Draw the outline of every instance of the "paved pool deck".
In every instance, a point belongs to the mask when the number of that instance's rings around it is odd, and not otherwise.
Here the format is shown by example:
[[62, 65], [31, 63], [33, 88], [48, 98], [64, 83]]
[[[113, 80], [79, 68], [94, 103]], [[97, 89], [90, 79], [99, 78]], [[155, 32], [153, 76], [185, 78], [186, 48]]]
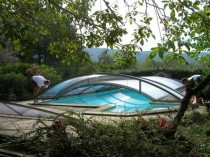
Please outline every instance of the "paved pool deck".
[[[30, 131], [35, 129], [35, 128], [43, 125], [44, 124], [34, 125], [35, 124], [36, 124], [39, 118], [33, 117], [27, 117], [10, 115], [0, 114], [0, 134], [3, 135], [16, 136], [20, 136]], [[40, 109], [52, 112], [56, 114], [64, 114], [69, 111], [77, 112], [78, 113], [82, 113], [86, 112], [92, 109], [88, 108], [73, 107], [59, 106], [46, 106], [32, 105], [33, 101], [24, 101], [20, 102], [12, 102], [14, 103], [23, 104], [21, 105], [31, 106]], [[104, 120], [108, 121], [111, 120], [115, 120], [125, 118], [134, 118], [139, 116], [141, 114], [139, 114], [135, 116], [111, 116], [96, 114], [94, 115], [88, 114], [84, 115], [82, 115], [86, 118], [94, 118], [98, 120]], [[166, 113], [157, 113], [145, 115], [141, 115], [142, 117], [146, 119], [151, 118], [157, 118], [164, 117], [170, 119], [174, 117], [177, 112], [175, 110], [174, 112]], [[52, 125], [53, 118], [45, 119], [47, 118], [42, 118], [45, 124], [49, 126]], [[194, 109], [201, 112], [206, 111], [206, 107], [204, 106], [199, 106], [201, 107]]]

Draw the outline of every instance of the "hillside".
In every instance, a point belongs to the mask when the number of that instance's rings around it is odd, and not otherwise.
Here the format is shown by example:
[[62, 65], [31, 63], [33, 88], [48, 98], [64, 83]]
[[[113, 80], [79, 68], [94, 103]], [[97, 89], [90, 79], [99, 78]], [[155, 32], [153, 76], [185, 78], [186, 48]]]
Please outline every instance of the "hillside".
[[[105, 48], [86, 48], [85, 51], [88, 52], [94, 62], [97, 62], [98, 60], [98, 58], [102, 52], [106, 50]], [[151, 52], [152, 51], [140, 51], [142, 52], [138, 52], [140, 53], [136, 55], [138, 63], [142, 63], [146, 61], [148, 57]], [[197, 64], [197, 61], [196, 61], [188, 56], [188, 55], [184, 53], [182, 56], [186, 59], [186, 61], [190, 63]], [[205, 56], [210, 55], [210, 53], [208, 52], [201, 52], [200, 56]], [[118, 50], [108, 50], [108, 53], [109, 55], [117, 51]], [[157, 56], [153, 59], [156, 61], [162, 61], [162, 59]]]

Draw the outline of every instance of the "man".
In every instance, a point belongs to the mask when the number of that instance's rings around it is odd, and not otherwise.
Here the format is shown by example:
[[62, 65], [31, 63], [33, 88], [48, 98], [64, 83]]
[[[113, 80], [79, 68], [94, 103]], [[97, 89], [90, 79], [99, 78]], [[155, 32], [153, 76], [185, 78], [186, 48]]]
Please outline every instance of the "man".
[[196, 85], [200, 83], [202, 79], [201, 80], [201, 75], [194, 75], [188, 78], [182, 78], [181, 81], [184, 85], [190, 88], [194, 88]]
[[33, 97], [35, 99], [37, 95], [38, 95], [41, 88], [43, 87], [44, 88], [48, 88], [49, 84], [50, 86], [50, 81], [46, 79], [42, 76], [38, 75], [39, 76], [33, 76], [32, 79], [34, 84]]
[[[182, 78], [181, 81], [183, 85], [185, 85], [187, 90], [191, 88], [193, 88], [199, 84], [202, 80], [201, 75], [194, 75], [188, 78]], [[193, 96], [192, 95], [191, 102], [196, 104], [201, 102], [199, 102], [200, 97], [200, 93], [197, 94]]]

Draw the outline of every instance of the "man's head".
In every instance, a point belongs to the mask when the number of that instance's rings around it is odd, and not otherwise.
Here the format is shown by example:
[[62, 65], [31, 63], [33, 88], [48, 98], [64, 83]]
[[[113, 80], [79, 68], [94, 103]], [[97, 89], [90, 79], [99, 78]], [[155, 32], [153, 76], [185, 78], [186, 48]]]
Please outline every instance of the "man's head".
[[45, 80], [44, 83], [44, 88], [48, 88], [48, 87], [50, 84], [50, 80]]
[[186, 78], [182, 78], [181, 80], [182, 84], [186, 86], [187, 84], [188, 86], [188, 79]]

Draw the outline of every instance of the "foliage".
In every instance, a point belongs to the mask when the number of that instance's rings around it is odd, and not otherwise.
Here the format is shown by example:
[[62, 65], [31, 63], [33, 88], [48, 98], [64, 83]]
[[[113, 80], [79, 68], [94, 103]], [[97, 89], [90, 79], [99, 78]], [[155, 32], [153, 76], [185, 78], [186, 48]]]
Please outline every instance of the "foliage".
[[[22, 98], [22, 93], [25, 97], [27, 81], [26, 77], [25, 77], [20, 73], [17, 74], [13, 72], [5, 74], [0, 74], [0, 99], [3, 100], [21, 100]], [[28, 98], [27, 96], [26, 98]]]
[[8, 64], [1, 66], [0, 67], [0, 80], [1, 84], [0, 93], [0, 100], [20, 100], [27, 99], [31, 98], [31, 93], [29, 94], [30, 89], [28, 89], [28, 78], [26, 72], [25, 74], [26, 69], [30, 66], [30, 64], [22, 63], [17, 63], [13, 64]]
[[204, 76], [207, 76], [210, 72], [210, 67], [208, 65], [208, 67], [203, 69], [202, 72]]
[[122, 51], [118, 51], [113, 54], [113, 59], [114, 57], [115, 64], [118, 69], [124, 69], [131, 66], [135, 65], [137, 62], [137, 58], [136, 60], [135, 54], [138, 52], [126, 51], [128, 50], [124, 50]]
[[61, 77], [54, 68], [46, 65], [38, 65], [32, 64], [31, 67], [30, 67], [24, 72], [27, 73], [29, 78], [30, 78], [35, 75], [39, 75], [43, 76], [48, 79], [51, 80], [51, 84], [54, 84], [60, 81], [61, 81]]
[[[210, 5], [208, 1], [198, 0], [193, 1], [187, 0], [183, 0], [173, 1], [165, 0], [161, 3], [155, 0], [147, 1], [142, 0], [124, 1], [122, 5], [118, 1], [114, 2], [107, 0], [101, 0], [100, 3], [105, 6], [98, 9], [91, 10], [97, 1], [79, 0], [58, 0], [56, 1], [52, 0], [46, 1], [42, 0], [38, 1], [34, 0], [19, 0], [15, 1], [1, 0], [0, 6], [1, 12], [0, 20], [2, 29], [0, 33], [4, 38], [1, 43], [1, 50], [6, 41], [14, 45], [14, 49], [22, 55], [28, 55], [33, 54], [35, 49], [41, 46], [45, 42], [42, 38], [48, 37], [50, 42], [48, 50], [50, 54], [56, 57], [61, 57], [64, 63], [70, 64], [71, 61], [80, 61], [80, 57], [77, 52], [81, 52], [84, 47], [99, 47], [105, 45], [111, 49], [116, 48], [123, 53], [119, 61], [121, 66], [125, 66], [129, 63], [135, 61], [134, 57], [137, 51], [147, 42], [149, 38], [155, 38], [152, 27], [152, 21], [156, 20], [158, 24], [159, 29], [163, 28], [165, 34], [161, 34], [162, 43], [159, 43], [157, 47], [152, 48], [151, 58], [158, 54], [160, 58], [164, 58], [164, 52], [170, 53], [164, 59], [168, 61], [174, 58], [184, 64], [185, 60], [181, 55], [184, 52], [189, 54], [195, 54], [204, 51], [209, 51], [209, 9]], [[122, 38], [126, 37], [130, 31], [132, 35], [129, 43], [123, 43]], [[149, 11], [151, 8], [156, 14], [157, 19], [153, 19]], [[129, 25], [135, 29], [128, 30]], [[123, 6], [123, 13], [120, 12]]]
[[108, 50], [107, 52], [106, 50], [102, 52], [98, 58], [98, 62], [94, 64], [98, 67], [99, 67], [101, 73], [102, 72], [113, 72], [114, 70], [118, 70], [119, 67], [118, 66], [116, 63], [115, 58], [114, 59], [113, 54], [108, 54]]
[[30, 66], [30, 64], [26, 63], [17, 63], [13, 64], [8, 64], [1, 66], [0, 65], [1, 69], [0, 73], [4, 74], [8, 73], [12, 73], [13, 72], [18, 74], [19, 73], [20, 73], [25, 76], [27, 76], [26, 71]]
[[186, 65], [184, 64], [179, 64], [179, 61], [176, 60], [172, 60], [168, 62], [164, 62], [166, 61], [160, 62], [151, 60], [147, 60], [147, 61], [143, 63], [139, 66], [139, 70], [140, 68], [143, 69], [154, 69], [165, 70], [163, 69], [170, 70], [184, 70], [182, 69], [188, 70], [195, 71], [199, 69], [205, 69], [206, 67], [206, 65], [204, 64], [190, 64]]
[[[65, 120], [58, 117], [53, 120], [52, 125], [48, 125], [40, 119], [33, 126], [39, 126], [15, 140], [11, 141], [11, 139], [5, 139], [1, 144], [2, 148], [17, 149], [16, 145], [23, 149], [25, 153], [31, 153], [37, 156], [78, 156], [85, 157], [92, 156], [121, 157], [126, 156], [130, 157], [137, 156], [202, 156], [209, 154], [208, 146], [209, 147], [208, 141], [209, 136], [206, 134], [210, 125], [209, 118], [205, 114], [199, 114], [203, 121], [194, 121], [190, 115], [184, 119], [185, 123], [182, 123], [179, 130], [174, 138], [167, 138], [165, 135], [167, 128], [162, 128], [159, 124], [159, 119], [150, 119], [146, 120], [141, 117], [141, 115], [135, 118], [121, 118], [114, 120], [107, 117], [87, 118], [79, 114], [69, 112], [69, 114]], [[194, 124], [193, 125], [187, 125], [192, 119]]]
[[179, 61], [160, 62], [151, 60], [148, 60], [141, 64], [136, 64], [122, 69], [117, 66], [113, 63], [114, 64], [103, 64], [99, 62], [99, 71], [117, 73], [121, 73], [139, 77], [140, 76], [160, 76], [167, 77], [175, 79], [180, 79], [184, 77], [188, 77], [193, 75], [195, 74], [199, 74], [203, 75], [204, 78], [208, 73], [205, 73], [204, 75], [203, 70], [206, 69], [206, 65], [200, 64], [189, 64], [187, 65], [183, 64], [179, 64]]
[[165, 42], [162, 44], [158, 44], [158, 48], [153, 48], [153, 51], [151, 57], [158, 53], [162, 59], [165, 52], [169, 52], [170, 54], [166, 56], [165, 60], [169, 60], [172, 58], [178, 59], [182, 62], [185, 62], [181, 54], [184, 52], [189, 55], [194, 56], [202, 51], [209, 51], [209, 43], [210, 45], [209, 35], [210, 35], [208, 27], [210, 20], [209, 15], [209, 11], [210, 3], [207, 1], [202, 1], [198, 0], [194, 1], [187, 0], [183, 1], [180, 0], [176, 1], [163, 1], [164, 5], [164, 9], [170, 9], [170, 16], [162, 18], [162, 22], [164, 26], [165, 30], [164, 38]]
[[[38, 74], [42, 75], [51, 80], [52, 84], [52, 85], [60, 81], [61, 81], [61, 77], [54, 68], [44, 65], [37, 66], [39, 65], [32, 65], [25, 63], [17, 63], [15, 64], [9, 64], [2, 66], [0, 66], [0, 100], [11, 100], [9, 99], [16, 100], [27, 100], [32, 98], [32, 93], [33, 87], [31, 79], [32, 75], [37, 74]], [[12, 94], [12, 99], [11, 97]]]
[[10, 51], [6, 50], [8, 51], [4, 50], [6, 51], [0, 52], [0, 65], [4, 65], [10, 63], [17, 63], [19, 60], [17, 56], [17, 53], [15, 52]]
[[[186, 137], [191, 139], [194, 142], [198, 142], [196, 143], [200, 144], [199, 146], [196, 151], [200, 151], [201, 150], [205, 152], [204, 155], [208, 156], [210, 153], [210, 136], [209, 131], [210, 126], [209, 119], [209, 113], [206, 113], [202, 114], [197, 111], [192, 111], [192, 112], [185, 115], [182, 120], [178, 132], [177, 130], [177, 134], [182, 134], [186, 135]], [[204, 143], [204, 145], [203, 145], [200, 143]]]
[[102, 52], [98, 58], [98, 62], [101, 64], [111, 64], [115, 61], [114, 60], [111, 55], [110, 56], [106, 50]]
[[120, 66], [119, 61], [116, 65], [115, 59], [113, 55], [117, 55], [115, 54], [109, 54], [108, 55], [106, 51], [103, 51], [99, 57], [99, 59], [98, 63], [94, 63], [99, 66], [99, 71], [104, 72], [124, 73], [131, 74], [131, 75], [140, 76], [139, 73], [144, 73], [147, 75], [158, 75], [162, 73], [166, 73], [167, 74], [162, 76], [176, 78], [180, 78], [182, 77], [175, 77], [178, 75], [173, 73], [181, 73], [180, 76], [184, 76], [181, 74], [182, 72], [186, 72], [185, 77], [198, 73], [204, 75], [205, 77], [207, 73], [208, 75], [208, 72], [204, 73], [203, 70], [207, 69], [207, 65], [203, 63], [187, 64], [180, 64], [179, 60], [164, 61], [166, 60], [161, 61], [157, 61], [148, 59], [144, 62], [140, 64], [132, 62], [124, 65]]
[[[23, 1], [19, 0], [17, 1], [13, 1], [1, 0], [0, 7], [2, 11], [0, 20], [2, 29], [0, 34], [4, 36], [2, 46], [6, 41], [11, 43], [16, 51], [25, 56], [29, 56], [33, 55], [38, 47], [41, 52], [42, 49], [47, 47], [50, 51], [49, 51], [53, 56], [62, 58], [64, 62], [69, 63], [70, 60], [74, 60], [79, 59], [77, 53], [79, 51], [80, 51], [82, 46], [80, 37], [75, 32], [77, 31], [74, 25], [73, 17], [69, 17], [66, 12], [71, 12], [76, 16], [82, 16], [86, 14], [88, 9], [89, 5], [85, 5], [86, 1], [87, 0], [81, 1], [81, 7], [83, 14], [75, 15], [72, 6], [80, 5], [80, 3], [72, 1], [71, 6], [68, 10], [69, 4], [67, 6], [64, 1], [35, 1], [37, 0], [29, 1]], [[61, 9], [65, 4], [66, 7], [62, 9], [66, 9], [66, 11]], [[76, 6], [77, 10], [80, 8]], [[66, 56], [68, 59], [64, 60]]]
[[[98, 63], [92, 63], [88, 62], [84, 62], [79, 66], [75, 64], [67, 66], [62, 65], [55, 67], [48, 66], [44, 65], [40, 65], [24, 63], [8, 64], [0, 67], [0, 74], [4, 75], [10, 73], [16, 73], [11, 76], [22, 74], [24, 77], [24, 81], [26, 78], [26, 83], [23, 84], [24, 89], [22, 92], [22, 99], [29, 99], [31, 94], [32, 87], [31, 80], [31, 76], [38, 74], [38, 75], [42, 75], [51, 80], [51, 85], [55, 84], [63, 80], [69, 79], [74, 77], [88, 74], [92, 73], [103, 72], [120, 73], [127, 74], [139, 77], [140, 76], [149, 76], [153, 75], [160, 76], [164, 76], [179, 79], [195, 74], [201, 73], [201, 70], [206, 67], [202, 65], [177, 65], [177, 62], [173, 61], [174, 62], [156, 62], [150, 61], [140, 65], [134, 65], [124, 69], [120, 69], [115, 63], [111, 64], [106, 64], [102, 61]], [[1, 82], [4, 87], [1, 91], [5, 91], [5, 95], [9, 95], [6, 88], [6, 83]], [[11, 81], [16, 78], [12, 77]], [[17, 92], [19, 96], [21, 92]], [[205, 78], [205, 73], [204, 76]], [[25, 98], [24, 97], [25, 94]]]

